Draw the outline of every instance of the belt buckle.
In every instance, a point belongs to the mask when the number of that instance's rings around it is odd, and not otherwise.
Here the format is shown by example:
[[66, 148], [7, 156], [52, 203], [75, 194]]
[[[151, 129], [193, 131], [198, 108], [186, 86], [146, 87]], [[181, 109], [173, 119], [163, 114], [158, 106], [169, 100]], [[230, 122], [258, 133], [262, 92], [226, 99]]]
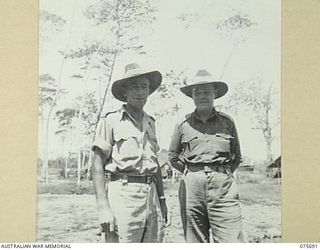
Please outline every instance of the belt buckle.
[[221, 173], [225, 173], [226, 171], [225, 167], [223, 166], [218, 166], [217, 169], [217, 171]]
[[127, 185], [128, 183], [128, 175], [123, 175], [121, 179], [121, 181], [123, 185]]
[[111, 173], [109, 172], [105, 172], [105, 177], [107, 181], [111, 181]]
[[151, 184], [152, 182], [152, 176], [147, 176], [146, 179], [146, 184]]

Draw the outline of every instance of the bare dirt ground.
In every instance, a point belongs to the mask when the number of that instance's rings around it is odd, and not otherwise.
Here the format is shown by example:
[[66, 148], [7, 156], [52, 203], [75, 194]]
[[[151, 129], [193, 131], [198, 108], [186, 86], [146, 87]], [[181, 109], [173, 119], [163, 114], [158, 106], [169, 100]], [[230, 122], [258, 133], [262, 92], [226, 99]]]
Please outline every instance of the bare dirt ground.
[[[37, 240], [41, 242], [76, 242], [81, 243], [100, 242], [99, 229], [97, 218], [96, 202], [90, 186], [92, 184], [88, 184], [85, 194], [67, 194], [70, 193], [84, 193], [75, 189], [68, 192], [64, 190], [39, 186], [37, 217], [38, 219]], [[274, 180], [267, 180], [261, 183], [247, 183], [239, 185], [241, 198], [244, 233], [245, 233], [249, 242], [281, 242], [281, 186], [277, 184]], [[180, 219], [178, 199], [178, 183], [165, 182], [168, 209], [172, 217], [172, 224], [165, 232], [165, 242], [173, 242], [180, 243], [184, 242], [181, 220]]]

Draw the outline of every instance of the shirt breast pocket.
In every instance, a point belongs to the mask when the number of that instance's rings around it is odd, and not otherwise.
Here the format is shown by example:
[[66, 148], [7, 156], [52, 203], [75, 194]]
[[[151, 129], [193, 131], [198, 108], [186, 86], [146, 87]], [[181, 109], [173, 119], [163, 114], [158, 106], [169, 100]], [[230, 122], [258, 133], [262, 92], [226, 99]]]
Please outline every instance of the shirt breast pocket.
[[122, 158], [125, 158], [138, 157], [139, 153], [139, 146], [138, 141], [136, 135], [135, 135], [128, 130], [127, 130], [122, 127], [119, 127], [114, 129], [114, 148], [120, 156], [121, 154]]
[[182, 149], [183, 152], [188, 151], [190, 151], [194, 149], [199, 142], [199, 140], [197, 136], [193, 136], [183, 135], [181, 139], [181, 143]]
[[230, 143], [231, 141], [234, 137], [228, 134], [222, 133], [216, 133], [211, 139], [210, 141], [212, 145], [217, 151], [222, 152], [230, 152]]

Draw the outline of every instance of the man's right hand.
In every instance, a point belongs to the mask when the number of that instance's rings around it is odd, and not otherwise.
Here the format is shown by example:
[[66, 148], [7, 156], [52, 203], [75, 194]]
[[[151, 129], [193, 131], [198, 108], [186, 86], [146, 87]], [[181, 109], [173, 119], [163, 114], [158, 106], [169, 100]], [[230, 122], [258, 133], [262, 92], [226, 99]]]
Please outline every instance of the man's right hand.
[[110, 208], [106, 208], [102, 209], [99, 209], [99, 223], [102, 224], [106, 223], [110, 225], [110, 230], [111, 232], [115, 230], [115, 219], [113, 214]]

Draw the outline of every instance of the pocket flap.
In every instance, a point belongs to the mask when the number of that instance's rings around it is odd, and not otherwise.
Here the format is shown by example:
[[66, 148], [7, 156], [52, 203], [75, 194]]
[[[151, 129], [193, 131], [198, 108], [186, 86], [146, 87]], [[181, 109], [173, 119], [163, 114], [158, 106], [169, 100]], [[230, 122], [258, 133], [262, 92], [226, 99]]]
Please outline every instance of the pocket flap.
[[222, 133], [217, 133], [215, 134], [218, 138], [219, 137], [229, 140], [229, 139], [233, 139], [234, 137], [228, 134]]

